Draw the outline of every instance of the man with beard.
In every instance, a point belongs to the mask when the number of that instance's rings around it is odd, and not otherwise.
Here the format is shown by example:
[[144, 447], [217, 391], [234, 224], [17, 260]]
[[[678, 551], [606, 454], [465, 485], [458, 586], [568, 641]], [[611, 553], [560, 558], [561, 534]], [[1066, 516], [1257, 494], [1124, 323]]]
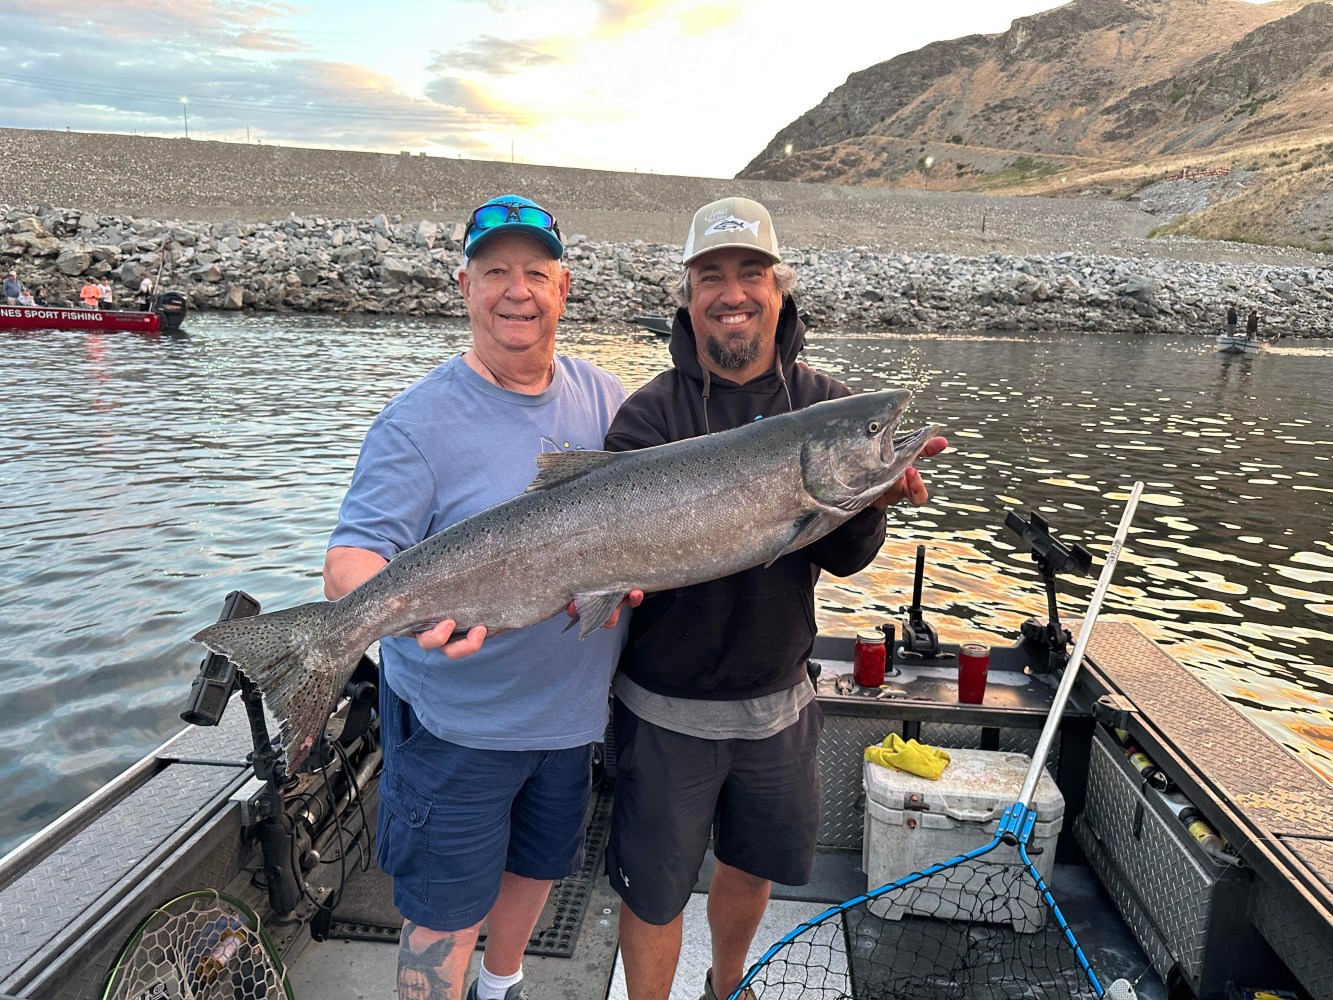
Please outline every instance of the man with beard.
[[[773, 881], [799, 886], [810, 880], [819, 816], [819, 781], [816, 754], [823, 719], [805, 668], [815, 635], [814, 584], [821, 570], [846, 576], [869, 565], [885, 539], [886, 506], [901, 499], [923, 504], [929, 495], [919, 473], [911, 468], [883, 497], [824, 538], [773, 563], [704, 584], [653, 594], [635, 611], [613, 685], [617, 780], [606, 871], [622, 900], [620, 931], [629, 1000], [668, 1000], [681, 945], [683, 913], [712, 835], [716, 862], [707, 899], [713, 964], [703, 986], [703, 1000], [723, 1000], [737, 987]], [[791, 294], [797, 275], [781, 259], [769, 212], [752, 200], [728, 197], [699, 209], [687, 237], [670, 349], [674, 365], [624, 402], [606, 436], [608, 450], [632, 450], [724, 430], [851, 393], [845, 386], [797, 360], [806, 332]], [[936, 455], [947, 443], [936, 437], [922, 453]]]

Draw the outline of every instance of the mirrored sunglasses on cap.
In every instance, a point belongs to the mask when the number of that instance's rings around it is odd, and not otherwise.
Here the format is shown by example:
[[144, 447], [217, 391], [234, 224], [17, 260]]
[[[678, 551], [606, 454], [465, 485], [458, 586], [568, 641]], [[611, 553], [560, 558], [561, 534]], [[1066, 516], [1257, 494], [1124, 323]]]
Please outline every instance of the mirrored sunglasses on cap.
[[504, 225], [512, 221], [546, 230], [561, 238], [560, 230], [552, 214], [538, 206], [496, 203], [481, 206], [473, 211], [465, 231], [466, 240], [470, 240], [474, 232], [480, 232]]

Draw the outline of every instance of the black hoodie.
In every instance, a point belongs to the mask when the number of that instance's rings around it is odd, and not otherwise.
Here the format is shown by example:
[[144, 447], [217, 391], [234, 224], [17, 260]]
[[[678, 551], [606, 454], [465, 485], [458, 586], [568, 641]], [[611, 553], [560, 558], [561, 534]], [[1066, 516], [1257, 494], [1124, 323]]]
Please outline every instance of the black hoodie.
[[[815, 634], [814, 587], [821, 568], [841, 577], [855, 573], [871, 562], [885, 539], [886, 514], [872, 506], [817, 542], [777, 560], [770, 568], [757, 567], [710, 582], [649, 595], [631, 617], [629, 637], [618, 668], [647, 691], [674, 697], [716, 700], [749, 699], [787, 689], [802, 681]], [[776, 370], [741, 385], [712, 375], [699, 364], [691, 321], [685, 308], [677, 311], [669, 344], [674, 365], [635, 392], [621, 407], [605, 437], [608, 451], [633, 450], [728, 429], [822, 401], [852, 394], [845, 386], [796, 359], [804, 344], [805, 328], [789, 295], [778, 318]]]

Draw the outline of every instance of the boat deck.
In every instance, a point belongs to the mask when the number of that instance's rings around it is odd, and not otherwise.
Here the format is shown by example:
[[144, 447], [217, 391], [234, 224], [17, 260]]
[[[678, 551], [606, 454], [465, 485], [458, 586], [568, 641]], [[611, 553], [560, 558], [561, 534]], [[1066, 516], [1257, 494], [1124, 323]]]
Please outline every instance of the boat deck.
[[[1297, 991], [1304, 997], [1333, 997], [1333, 788], [1129, 625], [1102, 622], [1089, 643], [1089, 663], [1064, 718], [1052, 770], [1067, 800], [1053, 889], [1100, 972], [1136, 978], [1143, 997], [1165, 997], [1169, 977], [1176, 995], [1224, 996], [1218, 977]], [[260, 906], [265, 900], [245, 869], [255, 864], [255, 848], [242, 835], [242, 818], [256, 787], [244, 763], [251, 742], [245, 713], [235, 704], [216, 729], [188, 729], [0, 863], [0, 996], [69, 1000], [98, 997], [115, 954], [141, 918], [164, 901], [185, 890], [220, 885]], [[1011, 651], [994, 650], [985, 706], [958, 705], [948, 664], [903, 662], [878, 694], [849, 685], [850, 639], [821, 644], [820, 700], [827, 720], [821, 754], [825, 809], [815, 883], [800, 890], [778, 888], [758, 950], [810, 914], [866, 889], [861, 863], [860, 765], [862, 748], [893, 731], [941, 746], [1030, 751], [1046, 714], [1054, 684], [1005, 662]], [[397, 948], [391, 943], [312, 942], [307, 928], [314, 906], [304, 901], [291, 920], [268, 920], [268, 928], [289, 960], [298, 996], [392, 998]], [[545, 997], [623, 997], [615, 956], [617, 898], [599, 877], [587, 888], [585, 913], [570, 958], [534, 957], [526, 965]], [[1106, 740], [1111, 725], [1128, 730], [1219, 833], [1235, 846], [1244, 865], [1224, 865], [1208, 858]], [[674, 996], [694, 998], [707, 960], [705, 872], [686, 916], [687, 945]], [[309, 873], [311, 895], [328, 894], [338, 865]]]
[[[548, 1000], [628, 1000], [622, 964], [618, 956], [616, 922], [620, 902], [604, 877], [599, 881], [572, 957], [526, 956], [523, 966], [532, 994]], [[393, 1000], [397, 953], [396, 944], [355, 941], [330, 941], [308, 945], [290, 966], [290, 980], [296, 997]], [[1110, 902], [1086, 866], [1057, 865], [1054, 878], [1066, 916], [1079, 929], [1080, 941], [1105, 968], [1112, 963], [1131, 967], [1133, 976], [1148, 972], [1136, 986], [1140, 1000], [1167, 1000], [1166, 986], [1153, 978], [1147, 960], [1122, 921], [1104, 919]], [[866, 889], [859, 853], [820, 850], [811, 885], [799, 888], [777, 886], [756, 937], [750, 960], [756, 960], [767, 946], [801, 922]], [[670, 1000], [698, 1000], [709, 964], [710, 940], [706, 918], [707, 884], [712, 863], [711, 852], [684, 915], [683, 946]], [[480, 949], [473, 957], [468, 978], [476, 977], [481, 958]]]

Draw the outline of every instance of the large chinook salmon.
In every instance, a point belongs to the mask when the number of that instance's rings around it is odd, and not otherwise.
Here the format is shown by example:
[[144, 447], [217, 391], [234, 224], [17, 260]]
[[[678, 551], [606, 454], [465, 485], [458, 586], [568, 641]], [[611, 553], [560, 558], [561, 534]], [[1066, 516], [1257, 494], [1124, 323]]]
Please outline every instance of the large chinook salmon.
[[767, 563], [819, 539], [861, 510], [898, 480], [939, 427], [893, 436], [912, 393], [895, 389], [831, 400], [723, 432], [630, 452], [567, 452], [536, 455], [538, 474], [525, 493], [460, 521], [397, 555], [376, 575], [340, 599], [214, 624], [192, 638], [231, 660], [259, 688], [278, 721], [291, 772], [309, 752], [365, 649], [383, 636], [419, 633], [450, 617], [461, 633], [480, 623], [492, 635], [550, 618], [576, 603], [581, 638], [605, 624], [631, 588], [652, 592], [700, 583]]

